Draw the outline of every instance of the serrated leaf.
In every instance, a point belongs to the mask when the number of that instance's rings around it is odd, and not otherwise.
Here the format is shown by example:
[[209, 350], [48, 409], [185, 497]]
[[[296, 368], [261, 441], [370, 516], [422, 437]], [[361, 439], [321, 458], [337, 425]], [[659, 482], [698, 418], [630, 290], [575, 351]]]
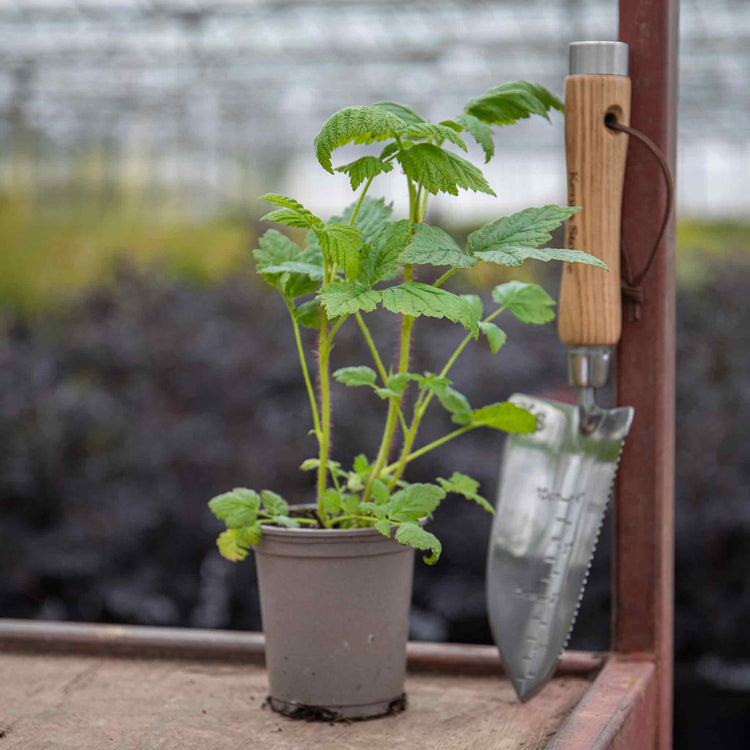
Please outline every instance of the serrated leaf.
[[435, 393], [442, 406], [454, 416], [468, 414], [471, 412], [471, 407], [466, 397], [462, 394], [450, 386], [446, 386], [441, 388], [436, 389]]
[[523, 81], [514, 81], [492, 88], [483, 95], [469, 101], [465, 109], [466, 113], [474, 116], [483, 122], [493, 125], [506, 125], [511, 124], [521, 119], [526, 119], [533, 115], [537, 115], [549, 120], [549, 110], [553, 108], [563, 112], [563, 104], [545, 88], [537, 84], [533, 84]]
[[447, 140], [456, 145], [464, 151], [467, 151], [467, 147], [463, 139], [460, 137], [455, 129], [447, 125], [428, 122], [413, 123], [400, 132], [399, 135], [414, 139], [433, 138], [439, 142]]
[[372, 491], [372, 496], [374, 501], [379, 505], [387, 503], [389, 499], [390, 495], [388, 488], [385, 482], [381, 479], [377, 479], [373, 482]]
[[360, 504], [360, 512], [366, 514], [371, 515], [375, 518], [382, 520], [386, 518], [387, 512], [387, 508], [383, 505], [378, 504], [371, 502], [364, 502]]
[[390, 518], [398, 522], [417, 521], [422, 517], [430, 515], [437, 507], [446, 494], [442, 488], [433, 484], [416, 483], [409, 485], [395, 493], [391, 498], [388, 505], [388, 514]]
[[430, 550], [431, 554], [422, 558], [427, 565], [434, 565], [438, 560], [442, 550], [442, 546], [439, 540], [432, 534], [426, 531], [415, 523], [408, 522], [400, 525], [397, 530], [395, 539], [400, 543], [421, 550]]
[[479, 426], [484, 426], [510, 433], [533, 433], [537, 427], [537, 418], [528, 411], [508, 401], [485, 406], [470, 413], [470, 423]]
[[382, 295], [379, 291], [368, 289], [357, 283], [345, 282], [335, 282], [325, 286], [320, 292], [317, 297], [325, 309], [327, 317], [331, 319], [344, 315], [352, 314], [360, 310], [370, 312], [375, 309]]
[[492, 297], [495, 302], [506, 307], [511, 313], [524, 323], [543, 324], [553, 320], [555, 315], [552, 308], [555, 304], [554, 299], [548, 295], [544, 289], [538, 285], [516, 281], [510, 281], [493, 288]]
[[258, 543], [262, 536], [261, 524], [257, 522], [251, 525], [240, 528], [229, 529], [218, 536], [217, 545], [222, 556], [231, 561], [239, 561], [246, 558], [250, 547]]
[[395, 313], [400, 313], [416, 317], [422, 315], [437, 318], [447, 318], [452, 321], [460, 323], [474, 334], [478, 336], [478, 320], [470, 304], [460, 297], [446, 290], [418, 282], [405, 282], [397, 286], [391, 287], [383, 291], [382, 298], [383, 307]]
[[[491, 251], [502, 251], [508, 248], [516, 250], [520, 248], [535, 248], [551, 240], [551, 231], [558, 227], [568, 218], [577, 211], [579, 207], [566, 207], [553, 205], [529, 208], [506, 217], [502, 217], [487, 224], [468, 235], [467, 250], [469, 254], [487, 253]], [[518, 261], [511, 259], [510, 265], [519, 265]]]
[[[329, 472], [338, 478], [346, 475], [346, 472], [342, 470], [340, 462], [329, 460], [326, 465]], [[299, 468], [303, 471], [309, 471], [316, 470], [320, 464], [319, 458], [309, 458], [302, 462]]]
[[335, 168], [335, 171], [347, 174], [349, 178], [352, 190], [356, 190], [361, 183], [382, 173], [390, 172], [394, 166], [390, 163], [381, 161], [378, 157], [372, 156], [364, 156], [356, 160], [340, 167]]
[[435, 194], [442, 192], [457, 195], [459, 188], [495, 195], [480, 170], [468, 161], [431, 143], [419, 143], [403, 151], [398, 152], [397, 157], [406, 175], [421, 185], [429, 192]]
[[446, 377], [442, 377], [428, 371], [421, 375], [416, 375], [415, 378], [417, 381], [420, 389], [436, 390], [437, 389], [452, 385], [452, 381]]
[[492, 353], [496, 353], [502, 348], [506, 341], [507, 337], [504, 331], [494, 324], [490, 322], [480, 322], [479, 327], [481, 331], [486, 337]]
[[319, 327], [319, 322], [320, 306], [317, 299], [312, 299], [304, 302], [294, 309], [294, 316], [296, 321], [300, 324], [306, 327], [316, 329]]
[[260, 221], [273, 221], [291, 226], [307, 228], [311, 228], [322, 223], [321, 219], [308, 210], [300, 203], [294, 199], [281, 194], [271, 193], [267, 193], [260, 198], [282, 207], [279, 210], [271, 212], [261, 217]]
[[414, 110], [404, 105], [388, 101], [383, 101], [371, 105], [385, 110], [395, 115], [408, 124], [420, 123], [424, 122], [423, 118], [418, 115]]
[[333, 373], [333, 377], [339, 382], [349, 386], [360, 386], [365, 385], [374, 386], [376, 381], [376, 373], [372, 368], [365, 366], [352, 366], [350, 367], [340, 368]]
[[[318, 286], [318, 265], [314, 262], [317, 258], [314, 252], [301, 253], [297, 245], [279, 231], [271, 228], [259, 240], [260, 247], [253, 252], [258, 271], [267, 283], [276, 288], [289, 301], [315, 290]], [[320, 258], [321, 266], [322, 272], [322, 258]]]
[[255, 491], [242, 488], [238, 488], [213, 498], [208, 504], [211, 511], [218, 519], [223, 520], [229, 529], [250, 525], [255, 522], [260, 505], [260, 497]]
[[380, 520], [375, 523], [374, 528], [380, 533], [385, 536], [389, 538], [391, 537], [391, 523], [386, 520]]
[[353, 464], [353, 470], [362, 476], [365, 476], [369, 473], [371, 466], [367, 458], [364, 454], [358, 454], [355, 458]]
[[519, 266], [526, 260], [539, 260], [545, 262], [554, 260], [592, 265], [607, 270], [608, 266], [596, 257], [583, 251], [571, 249], [543, 248], [539, 249], [516, 246], [507, 246], [501, 249], [475, 253], [475, 257], [483, 261], [506, 266]]
[[338, 223], [330, 223], [317, 232], [323, 253], [333, 262], [337, 264], [344, 270], [347, 280], [351, 281], [356, 278], [359, 273], [361, 259], [360, 252], [362, 245], [362, 232], [356, 227]]
[[417, 376], [407, 373], [397, 373], [389, 376], [385, 388], [376, 388], [376, 393], [382, 398], [386, 398], [393, 397], [400, 398], [408, 386], [410, 381]]
[[[393, 204], [386, 204], [383, 198], [376, 199], [366, 196], [362, 202], [355, 218], [353, 225], [362, 232], [363, 243], [372, 244], [389, 225], [389, 221], [393, 208]], [[358, 201], [354, 201], [345, 209], [341, 218], [330, 220], [348, 225]]]
[[483, 316], [483, 303], [481, 299], [478, 295], [474, 294], [462, 294], [461, 297], [463, 299], [470, 305], [476, 316], [480, 321]]
[[492, 129], [476, 117], [470, 114], [461, 114], [455, 118], [457, 123], [472, 135], [475, 140], [482, 148], [485, 155], [485, 163], [488, 163], [494, 154], [494, 143]]
[[338, 491], [332, 488], [327, 488], [321, 495], [321, 502], [326, 513], [330, 515], [334, 515], [343, 512], [344, 508], [344, 504], [343, 499]]
[[360, 502], [359, 498], [357, 494], [346, 494], [344, 497], [344, 512], [348, 515], [357, 515], [359, 511], [360, 507]]
[[348, 143], [365, 144], [390, 139], [407, 124], [401, 118], [382, 106], [355, 106], [343, 109], [331, 116], [325, 123], [315, 139], [314, 146], [319, 163], [329, 172], [333, 173], [331, 155], [334, 150]]
[[438, 266], [447, 265], [456, 268], [466, 268], [476, 264], [476, 259], [464, 252], [448, 234], [438, 227], [420, 223], [416, 227], [409, 243], [398, 257], [400, 263], [427, 264]]
[[261, 502], [265, 510], [272, 516], [279, 515], [288, 515], [289, 507], [286, 501], [279, 495], [273, 491], [265, 490], [261, 490]]
[[411, 235], [412, 223], [408, 220], [401, 220], [388, 224], [385, 228], [373, 242], [363, 259], [360, 275], [360, 281], [367, 286], [371, 286], [380, 281], [393, 278], [398, 274], [399, 256], [408, 243]]
[[438, 478], [436, 480], [447, 493], [452, 493], [459, 494], [476, 503], [485, 510], [494, 515], [495, 511], [491, 504], [487, 502], [485, 498], [478, 494], [479, 482], [468, 476], [454, 471], [449, 480]]

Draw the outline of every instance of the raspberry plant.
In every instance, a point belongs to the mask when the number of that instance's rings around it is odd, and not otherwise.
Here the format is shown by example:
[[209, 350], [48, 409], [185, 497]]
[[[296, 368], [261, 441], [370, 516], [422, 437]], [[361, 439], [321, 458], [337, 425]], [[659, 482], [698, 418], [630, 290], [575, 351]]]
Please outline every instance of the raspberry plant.
[[[426, 121], [409, 107], [390, 102], [344, 108], [329, 118], [313, 142], [318, 161], [327, 172], [345, 174], [358, 198], [338, 216], [325, 221], [288, 196], [270, 193], [262, 197], [277, 207], [262, 219], [308, 230], [304, 248], [274, 228], [264, 233], [254, 254], [259, 274], [278, 291], [288, 308], [319, 449], [317, 457], [302, 462], [301, 469], [317, 472], [317, 511], [300, 513], [274, 492], [238, 488], [210, 500], [211, 511], [228, 526], [217, 541], [221, 553], [230, 560], [241, 560], [261, 538], [263, 526], [342, 528], [372, 527], [397, 541], [428, 552], [425, 562], [436, 563], [442, 549], [439, 540], [419, 524], [450, 493], [460, 495], [492, 513], [494, 508], [478, 493], [479, 482], [458, 472], [430, 483], [408, 483], [403, 476], [409, 462], [473, 429], [487, 428], [511, 432], [534, 432], [537, 418], [509, 401], [473, 408], [447, 376], [468, 343], [482, 335], [494, 354], [502, 348], [507, 335], [493, 322], [505, 311], [532, 325], [552, 321], [554, 301], [540, 286], [513, 281], [499, 285], [491, 293], [496, 307], [487, 313], [479, 296], [455, 294], [444, 287], [453, 274], [482, 262], [516, 267], [528, 259], [604, 264], [582, 251], [541, 247], [551, 239], [551, 233], [579, 208], [553, 205], [528, 209], [492, 221], [470, 234], [464, 249], [440, 228], [424, 223], [429, 196], [442, 192], [457, 195], [460, 189], [495, 195], [479, 168], [455, 152], [468, 150], [462, 134], [468, 134], [481, 146], [487, 163], [494, 155], [493, 126], [505, 126], [535, 115], [549, 119], [551, 110], [563, 111], [561, 102], [540, 85], [519, 81], [501, 85], [468, 102], [462, 115], [437, 123]], [[367, 388], [384, 401], [386, 416], [379, 449], [372, 460], [360, 454], [349, 471], [332, 459], [331, 379], [346, 386]], [[439, 373], [408, 371], [415, 321], [422, 316], [448, 319], [468, 332]], [[359, 327], [373, 362], [330, 370], [330, 352], [337, 332], [346, 322]], [[365, 316], [380, 307], [400, 316], [397, 363], [387, 367], [368, 328]], [[403, 172], [409, 200], [409, 218], [391, 220], [392, 205], [368, 195], [375, 178], [396, 168]], [[416, 448], [419, 426], [435, 399], [450, 415], [457, 428], [435, 441]], [[315, 394], [299, 326], [316, 328], [319, 393]], [[332, 153], [345, 144], [371, 144], [384, 143], [378, 154], [369, 154], [334, 168]], [[414, 267], [420, 265], [437, 266], [446, 270], [431, 284], [414, 280]], [[411, 410], [405, 409], [405, 395], [412, 390]]]

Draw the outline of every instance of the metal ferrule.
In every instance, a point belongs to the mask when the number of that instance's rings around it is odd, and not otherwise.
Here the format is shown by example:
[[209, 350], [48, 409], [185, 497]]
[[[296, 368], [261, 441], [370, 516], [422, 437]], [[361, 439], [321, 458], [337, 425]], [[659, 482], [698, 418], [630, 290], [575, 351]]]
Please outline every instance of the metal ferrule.
[[629, 76], [629, 48], [626, 43], [614, 41], [584, 41], [569, 44], [569, 75], [610, 75]]
[[607, 383], [612, 355], [612, 347], [575, 346], [568, 348], [567, 356], [568, 376], [568, 383], [578, 389], [578, 396], [580, 427], [585, 434], [589, 434], [595, 430], [603, 413], [602, 409], [596, 404], [595, 395], [595, 389], [603, 387]]
[[613, 351], [611, 346], [570, 346], [567, 351], [567, 361], [568, 381], [570, 385], [579, 388], [589, 387], [594, 388], [600, 388], [607, 384]]

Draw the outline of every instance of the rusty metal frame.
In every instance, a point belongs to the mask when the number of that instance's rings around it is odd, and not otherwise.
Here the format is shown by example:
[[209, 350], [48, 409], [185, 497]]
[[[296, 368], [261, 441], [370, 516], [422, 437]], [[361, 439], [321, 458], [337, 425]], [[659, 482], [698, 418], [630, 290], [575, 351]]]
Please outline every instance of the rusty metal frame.
[[[112, 625], [83, 623], [30, 621], [0, 618], [0, 652], [95, 655], [117, 657], [156, 658], [254, 664], [263, 665], [265, 661], [265, 641], [262, 633], [241, 631]], [[494, 646], [409, 642], [407, 649], [407, 665], [410, 672], [455, 673], [503, 677], [504, 671]], [[600, 670], [606, 659], [604, 654], [585, 652], [566, 652], [560, 662], [556, 676], [588, 676]]]

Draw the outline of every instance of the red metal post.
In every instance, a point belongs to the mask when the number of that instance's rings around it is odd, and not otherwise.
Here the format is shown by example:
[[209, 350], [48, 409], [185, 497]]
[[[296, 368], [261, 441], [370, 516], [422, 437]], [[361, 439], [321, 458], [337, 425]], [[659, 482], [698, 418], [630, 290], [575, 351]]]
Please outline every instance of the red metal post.
[[[613, 648], [620, 656], [650, 655], [656, 666], [655, 737], [653, 747], [663, 750], [671, 746], [672, 706], [673, 551], [675, 310], [674, 225], [667, 232], [652, 269], [643, 282], [645, 299], [639, 322], [631, 321], [625, 309], [622, 338], [618, 349], [616, 383], [618, 404], [635, 406], [635, 421], [624, 450], [616, 488], [613, 588]], [[676, 135], [678, 0], [619, 0], [620, 40], [629, 43], [632, 86], [631, 125], [646, 134], [663, 150], [674, 170]], [[644, 267], [663, 214], [665, 199], [664, 185], [653, 157], [631, 138], [626, 172], [622, 222], [624, 239], [635, 273]]]

